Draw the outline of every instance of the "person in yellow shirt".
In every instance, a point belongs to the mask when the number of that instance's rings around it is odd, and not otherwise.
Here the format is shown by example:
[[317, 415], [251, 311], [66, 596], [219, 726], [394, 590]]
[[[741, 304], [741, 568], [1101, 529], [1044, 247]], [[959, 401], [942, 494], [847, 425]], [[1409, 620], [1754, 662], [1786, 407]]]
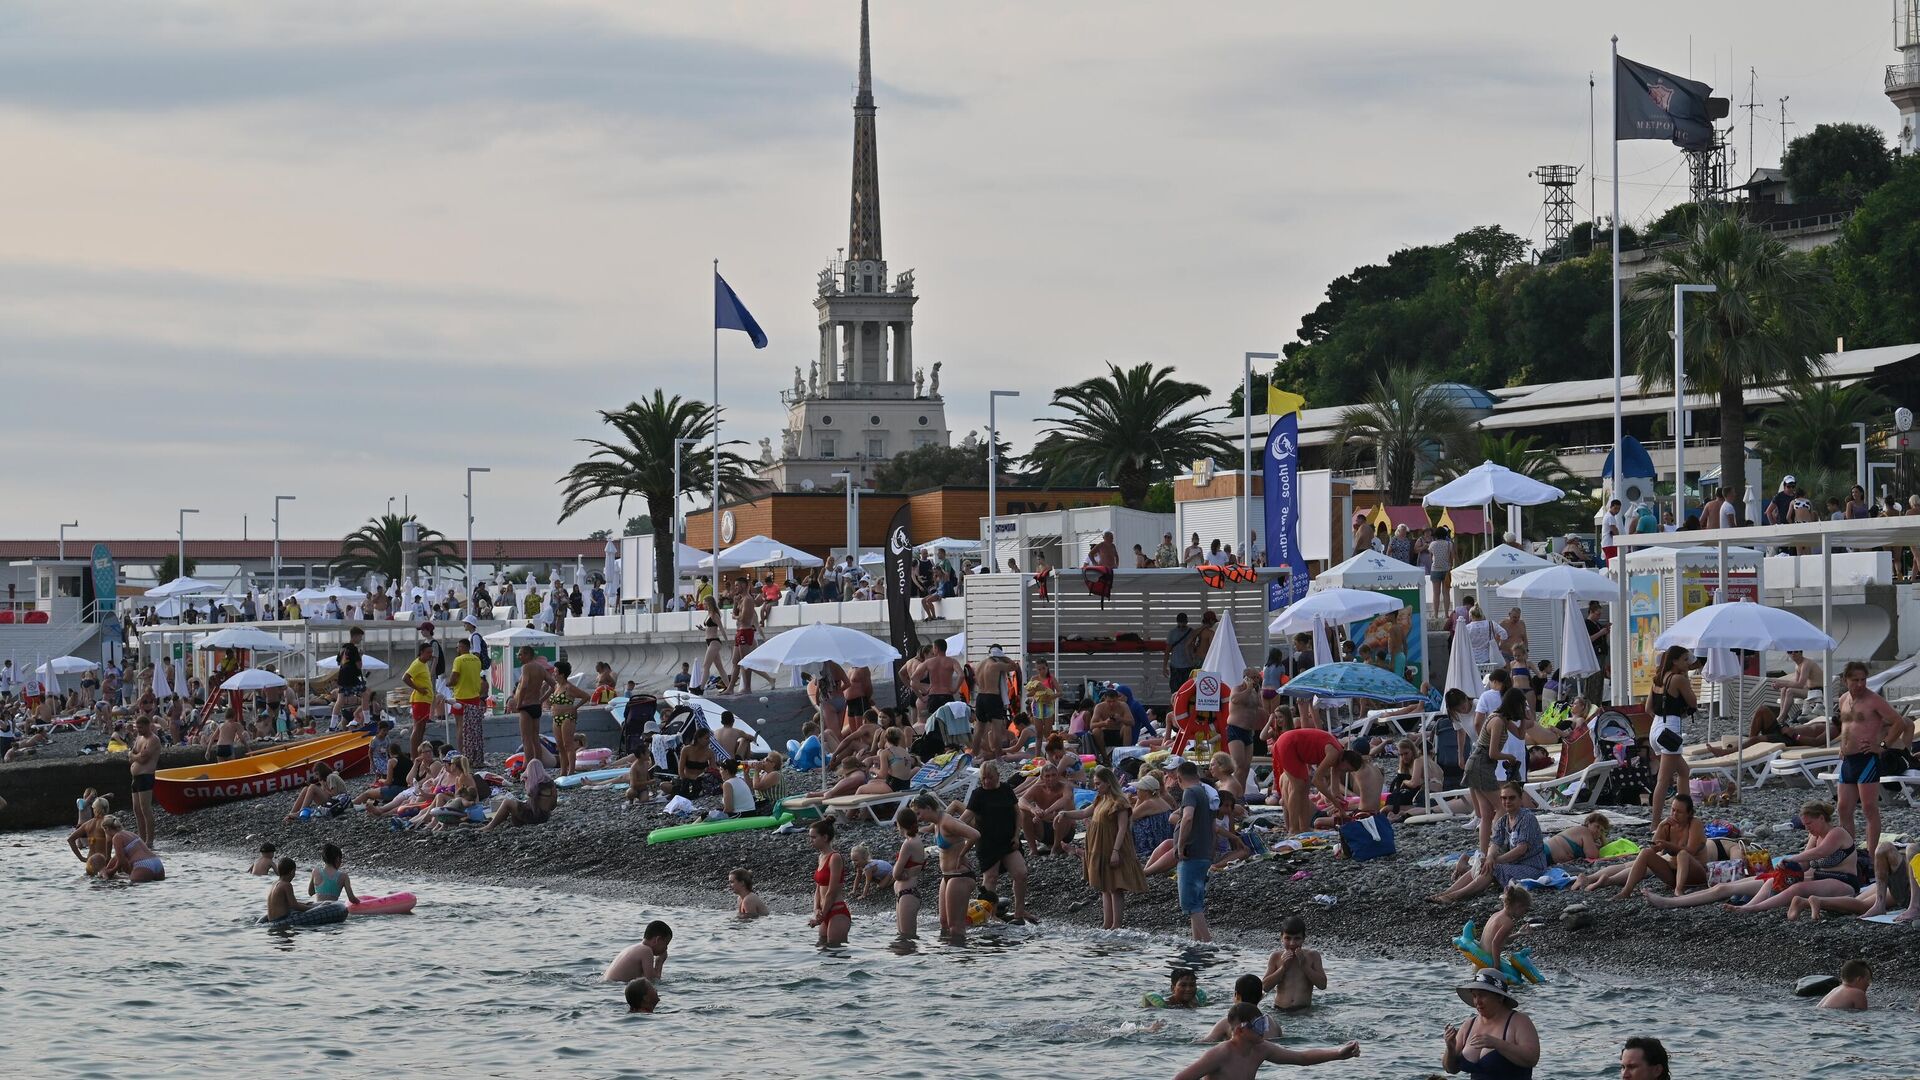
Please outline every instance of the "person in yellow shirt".
[[403, 681], [410, 691], [409, 699], [413, 725], [410, 741], [410, 755], [416, 757], [426, 737], [434, 696], [433, 678], [430, 667], [432, 644], [423, 640], [417, 649], [416, 658], [404, 672]]
[[451, 686], [460, 714], [459, 745], [462, 753], [477, 769], [485, 766], [484, 717], [487, 712], [484, 694], [484, 681], [479, 657], [473, 653], [470, 638], [458, 642], [458, 653], [451, 666]]

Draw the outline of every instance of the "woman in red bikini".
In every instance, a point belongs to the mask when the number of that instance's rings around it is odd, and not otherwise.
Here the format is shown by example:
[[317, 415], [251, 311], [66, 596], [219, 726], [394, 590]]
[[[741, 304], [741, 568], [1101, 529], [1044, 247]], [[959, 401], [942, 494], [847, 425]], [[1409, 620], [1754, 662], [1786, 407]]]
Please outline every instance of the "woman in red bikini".
[[846, 875], [845, 857], [833, 848], [835, 829], [831, 819], [823, 818], [814, 822], [810, 829], [810, 840], [820, 859], [815, 874], [814, 916], [807, 925], [819, 927], [818, 945], [822, 947], [845, 945], [849, 934], [851, 914], [843, 895]]

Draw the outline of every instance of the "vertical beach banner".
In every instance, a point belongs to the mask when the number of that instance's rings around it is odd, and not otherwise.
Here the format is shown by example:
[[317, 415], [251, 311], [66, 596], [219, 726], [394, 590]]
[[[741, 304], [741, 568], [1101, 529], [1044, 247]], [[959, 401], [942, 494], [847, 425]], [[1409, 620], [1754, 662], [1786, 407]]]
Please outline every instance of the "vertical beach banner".
[[905, 707], [908, 689], [899, 675], [906, 659], [918, 654], [919, 645], [911, 614], [909, 595], [909, 578], [912, 550], [908, 535], [910, 511], [904, 503], [896, 512], [889, 525], [884, 546], [884, 567], [890, 642], [902, 657], [893, 664], [895, 707]]
[[1633, 698], [1638, 699], [1649, 693], [1657, 659], [1654, 643], [1660, 632], [1661, 600], [1661, 580], [1659, 574], [1631, 574], [1628, 580], [1627, 643], [1630, 668], [1630, 685]]
[[1268, 611], [1280, 609], [1305, 597], [1309, 581], [1308, 565], [1299, 544], [1300, 511], [1298, 437], [1299, 414], [1304, 404], [1304, 397], [1269, 386], [1267, 403], [1271, 422], [1263, 458], [1263, 486], [1264, 524], [1267, 534], [1267, 566], [1285, 566], [1289, 571], [1285, 581], [1270, 582], [1268, 590]]

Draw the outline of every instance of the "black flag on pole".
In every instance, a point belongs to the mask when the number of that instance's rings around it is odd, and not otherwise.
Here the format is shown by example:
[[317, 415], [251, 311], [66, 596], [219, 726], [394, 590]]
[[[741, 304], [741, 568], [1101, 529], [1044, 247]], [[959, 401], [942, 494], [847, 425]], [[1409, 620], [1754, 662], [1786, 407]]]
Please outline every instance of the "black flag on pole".
[[1616, 140], [1667, 140], [1686, 150], [1706, 149], [1713, 144], [1714, 102], [1709, 85], [1688, 79], [1617, 56]]
[[901, 678], [901, 666], [919, 652], [919, 642], [911, 614], [909, 587], [912, 550], [908, 535], [910, 520], [909, 507], [903, 503], [889, 523], [884, 548], [885, 591], [889, 617], [890, 642], [902, 657], [893, 664], [895, 706], [904, 708], [909, 689]]

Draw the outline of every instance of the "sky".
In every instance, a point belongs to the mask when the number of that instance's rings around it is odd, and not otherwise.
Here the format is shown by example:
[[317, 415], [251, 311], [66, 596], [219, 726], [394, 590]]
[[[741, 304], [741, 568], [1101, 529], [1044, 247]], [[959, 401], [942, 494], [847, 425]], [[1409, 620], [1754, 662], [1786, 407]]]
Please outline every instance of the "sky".
[[[79, 520], [78, 536], [171, 536], [179, 507], [197, 507], [190, 537], [268, 536], [273, 494], [286, 494], [284, 536], [342, 536], [397, 496], [428, 525], [459, 536], [466, 466], [491, 467], [475, 481], [478, 536], [576, 536], [623, 521], [610, 500], [559, 524], [559, 479], [602, 428], [597, 413], [653, 392], [711, 396], [710, 263], [720, 267], [772, 340], [758, 352], [737, 332], [720, 338], [726, 433], [752, 444], [784, 423], [778, 393], [815, 350], [814, 279], [846, 237], [858, 13], [856, 1], [289, 0], [18, 0], [0, 7], [0, 381], [9, 403], [0, 437], [0, 536], [52, 536], [57, 522]], [[1338, 274], [1489, 222], [1540, 241], [1539, 163], [1581, 164], [1586, 215], [1589, 71], [1605, 116], [1609, 34], [1631, 58], [1711, 82], [1742, 105], [1757, 69], [1753, 159], [1740, 118], [1738, 171], [1779, 161], [1781, 95], [1795, 135], [1832, 120], [1897, 127], [1880, 82], [1893, 53], [1890, 0], [1854, 0], [1820, 9], [1780, 0], [1336, 4], [1095, 0], [950, 4], [875, 0], [872, 26], [883, 230], [891, 270], [917, 270], [916, 363], [938, 361], [954, 438], [984, 427], [988, 389], [1019, 390], [999, 411], [1004, 436], [1023, 451], [1044, 423], [1053, 391], [1120, 364], [1163, 363], [1226, 399], [1247, 351], [1278, 351]], [[1621, 143], [1623, 219], [1641, 222], [1685, 195], [1686, 177], [1670, 145]], [[1603, 140], [1599, 201], [1610, 201]]]

